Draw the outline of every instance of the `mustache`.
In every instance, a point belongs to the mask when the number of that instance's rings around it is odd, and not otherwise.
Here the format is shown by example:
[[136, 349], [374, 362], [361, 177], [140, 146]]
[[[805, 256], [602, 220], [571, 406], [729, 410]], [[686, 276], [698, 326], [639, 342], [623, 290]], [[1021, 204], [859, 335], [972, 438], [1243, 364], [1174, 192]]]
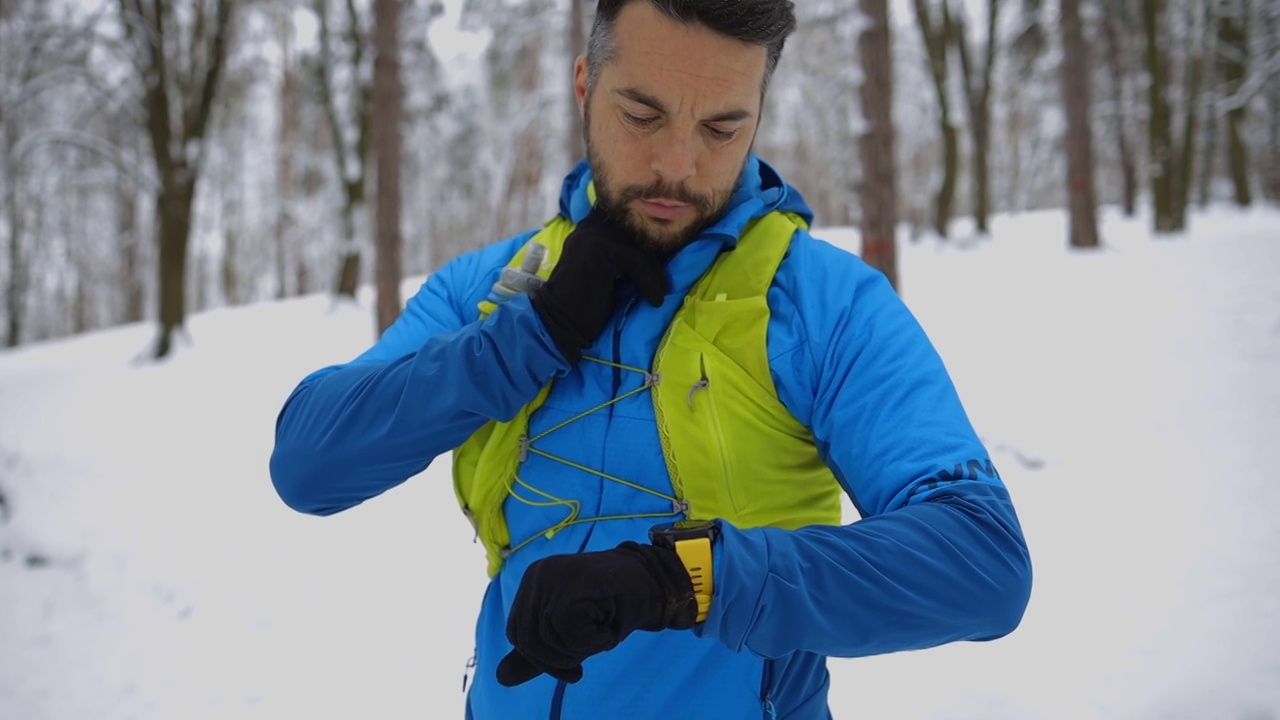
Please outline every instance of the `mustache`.
[[707, 215], [712, 211], [714, 203], [711, 197], [695, 193], [683, 185], [673, 185], [660, 182], [655, 182], [645, 186], [634, 185], [623, 188], [618, 194], [616, 204], [621, 207], [634, 200], [643, 199], [662, 198], [692, 205], [701, 215]]

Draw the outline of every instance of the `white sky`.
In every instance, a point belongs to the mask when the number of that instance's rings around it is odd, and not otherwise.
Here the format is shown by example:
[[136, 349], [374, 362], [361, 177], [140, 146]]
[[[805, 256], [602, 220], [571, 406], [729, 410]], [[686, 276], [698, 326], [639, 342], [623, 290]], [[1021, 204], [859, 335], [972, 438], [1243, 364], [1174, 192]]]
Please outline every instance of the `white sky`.
[[[1059, 211], [997, 218], [991, 241], [942, 247], [929, 240], [901, 247], [904, 296], [938, 346], [1016, 501], [1032, 552], [1037, 581], [1023, 626], [1004, 640], [832, 663], [832, 707], [837, 718], [1032, 720], [1258, 720], [1280, 717], [1280, 487], [1274, 477], [1274, 444], [1280, 417], [1279, 211], [1218, 211], [1193, 217], [1193, 235], [1153, 242], [1140, 222], [1105, 215], [1106, 250], [1085, 254], [1064, 251], [1065, 221]], [[216, 311], [190, 318], [194, 343], [163, 366], [130, 367], [152, 328], [135, 326], [0, 354], [0, 480], [12, 517], [0, 529], [0, 718], [55, 720], [461, 718], [463, 667], [472, 651], [472, 623], [485, 582], [483, 552], [454, 502], [446, 458], [403, 486], [346, 513], [326, 519], [298, 516], [275, 498], [266, 471], [275, 414], [298, 378], [319, 366], [352, 357], [372, 340], [372, 315], [367, 288], [362, 307], [331, 310], [322, 296]], [[856, 249], [854, 232], [832, 228], [817, 234]], [[22, 561], [33, 552], [51, 559], [50, 567], [28, 570]], [[1017, 461], [1015, 452], [1042, 462], [1038, 470]]]

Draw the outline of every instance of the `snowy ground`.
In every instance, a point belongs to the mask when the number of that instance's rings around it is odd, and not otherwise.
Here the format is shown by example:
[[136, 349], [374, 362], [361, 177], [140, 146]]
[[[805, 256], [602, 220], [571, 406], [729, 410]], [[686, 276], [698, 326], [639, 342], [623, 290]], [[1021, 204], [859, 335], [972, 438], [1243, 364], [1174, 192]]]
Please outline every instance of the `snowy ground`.
[[[1152, 241], [1141, 222], [1105, 216], [1106, 250], [1068, 253], [1059, 212], [999, 218], [992, 239], [941, 247], [930, 240], [902, 247], [903, 294], [938, 345], [1019, 506], [1037, 572], [1034, 593], [1022, 627], [1006, 640], [832, 663], [832, 706], [836, 718], [1280, 720], [1280, 494], [1274, 449], [1280, 419], [1280, 212], [1219, 210], [1194, 216], [1191, 235]], [[0, 355], [0, 662], [0, 720], [324, 718], [460, 718], [471, 627], [484, 583], [482, 552], [454, 505], [446, 459], [382, 498], [330, 519], [308, 518], [288, 511], [273, 494], [266, 472], [275, 413], [297, 379], [314, 368], [355, 355], [372, 339], [368, 307], [331, 309], [322, 297], [196, 315], [190, 322], [194, 344], [160, 367], [130, 365], [152, 332], [141, 325]], [[824, 235], [852, 247], [853, 232], [833, 230]]]

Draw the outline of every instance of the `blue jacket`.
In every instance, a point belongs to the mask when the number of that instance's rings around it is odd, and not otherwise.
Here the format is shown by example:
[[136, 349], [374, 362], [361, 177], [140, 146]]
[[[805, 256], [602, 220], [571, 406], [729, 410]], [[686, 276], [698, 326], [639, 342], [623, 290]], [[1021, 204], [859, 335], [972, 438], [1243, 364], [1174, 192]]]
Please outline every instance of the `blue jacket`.
[[[468, 699], [468, 715], [481, 719], [556, 718], [828, 718], [826, 656], [855, 657], [1001, 637], [1018, 626], [1030, 594], [1029, 554], [1010, 498], [968, 419], [943, 364], [926, 335], [884, 277], [854, 255], [798, 232], [767, 296], [771, 311], [767, 347], [779, 399], [810, 429], [824, 458], [863, 518], [844, 526], [738, 529], [724, 524], [714, 555], [715, 595], [709, 618], [692, 631], [636, 632], [618, 647], [584, 662], [584, 680], [570, 686], [545, 676], [515, 688], [502, 687], [493, 674], [510, 647], [504, 634], [507, 612], [527, 565], [546, 555], [611, 548], [625, 540], [644, 541], [652, 520], [626, 519], [574, 525], [516, 551], [489, 585], [476, 623], [477, 671]], [[416, 475], [490, 419], [508, 420], [554, 377], [552, 393], [530, 420], [531, 435], [639, 385], [642, 376], [593, 362], [571, 367], [558, 352], [525, 295], [513, 298], [482, 321], [477, 306], [530, 232], [458, 257], [430, 276], [396, 322], [373, 347], [347, 364], [316, 371], [296, 387], [279, 415], [270, 475], [281, 498], [298, 511], [325, 516], [352, 507]], [[725, 217], [673, 257], [668, 266], [671, 288], [662, 307], [628, 301], [587, 354], [644, 369], [684, 295], [720, 252], [732, 248], [746, 222], [776, 208], [813, 218], [801, 195], [753, 155]], [[555, 454], [672, 494], [648, 393], [640, 393], [547, 436], [539, 443]], [[534, 487], [582, 502], [582, 516], [671, 511], [662, 499], [531, 454], [520, 477]], [[564, 518], [564, 507], [536, 507], [509, 497], [505, 507], [512, 539], [533, 535]], [[587, 213], [589, 171], [583, 163], [565, 179], [560, 211], [577, 221]]]

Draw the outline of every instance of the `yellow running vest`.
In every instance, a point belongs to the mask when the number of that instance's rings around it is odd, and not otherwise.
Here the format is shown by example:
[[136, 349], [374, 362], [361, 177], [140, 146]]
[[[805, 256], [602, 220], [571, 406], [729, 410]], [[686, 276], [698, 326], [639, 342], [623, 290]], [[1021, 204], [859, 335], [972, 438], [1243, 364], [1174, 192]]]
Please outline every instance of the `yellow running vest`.
[[[811, 434], [778, 399], [769, 366], [766, 341], [769, 316], [766, 293], [796, 229], [806, 227], [802, 217], [776, 211], [750, 223], [734, 249], [723, 253], [689, 292], [660, 343], [653, 360], [650, 386], [661, 443], [674, 492], [688, 518], [722, 518], [736, 527], [776, 526], [791, 529], [813, 524], [838, 524], [841, 520], [840, 488], [832, 472], [822, 461]], [[550, 383], [509, 422], [489, 421], [454, 451], [453, 470], [456, 496], [486, 549], [490, 577], [497, 574], [512, 544], [502, 506], [515, 485], [518, 469], [527, 452], [529, 419], [550, 393]], [[538, 275], [546, 278], [559, 258], [565, 240], [574, 227], [568, 219], [558, 216], [537, 233], [508, 265], [518, 268], [530, 243], [541, 243], [548, 251]], [[480, 304], [483, 317], [497, 307], [486, 300]]]

